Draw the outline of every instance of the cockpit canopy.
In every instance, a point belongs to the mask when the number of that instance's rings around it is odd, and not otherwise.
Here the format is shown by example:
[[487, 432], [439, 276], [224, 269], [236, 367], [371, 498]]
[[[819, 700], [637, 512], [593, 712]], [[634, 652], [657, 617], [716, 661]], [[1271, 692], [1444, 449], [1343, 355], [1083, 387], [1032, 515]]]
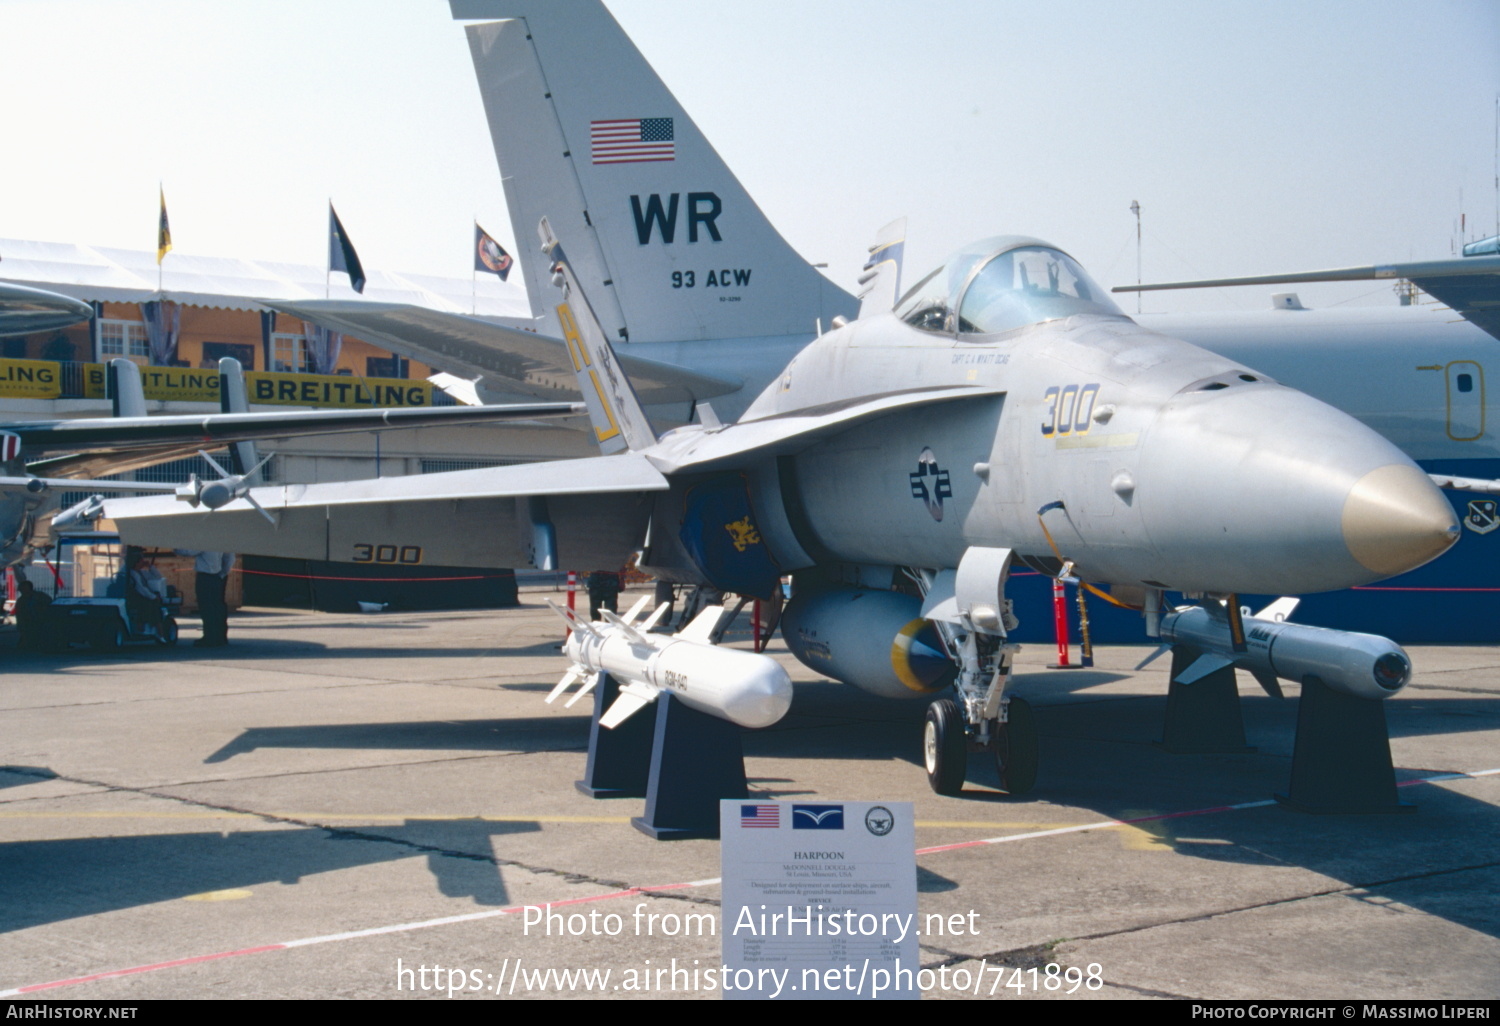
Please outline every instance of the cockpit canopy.
[[921, 330], [950, 335], [989, 335], [1077, 314], [1124, 315], [1070, 256], [1038, 240], [1015, 236], [1001, 236], [978, 241], [953, 254], [944, 264], [916, 284], [896, 305], [896, 317]]

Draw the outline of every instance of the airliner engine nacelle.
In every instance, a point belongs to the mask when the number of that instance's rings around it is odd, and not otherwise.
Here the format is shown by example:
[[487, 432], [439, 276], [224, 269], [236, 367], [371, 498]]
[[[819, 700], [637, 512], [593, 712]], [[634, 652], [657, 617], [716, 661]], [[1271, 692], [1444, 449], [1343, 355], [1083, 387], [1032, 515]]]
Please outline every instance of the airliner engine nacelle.
[[900, 592], [857, 588], [838, 588], [826, 590], [798, 591], [787, 605], [781, 622], [782, 634], [794, 655], [811, 669], [884, 698], [927, 698], [951, 684], [957, 671], [932, 623], [920, 617], [921, 599]]

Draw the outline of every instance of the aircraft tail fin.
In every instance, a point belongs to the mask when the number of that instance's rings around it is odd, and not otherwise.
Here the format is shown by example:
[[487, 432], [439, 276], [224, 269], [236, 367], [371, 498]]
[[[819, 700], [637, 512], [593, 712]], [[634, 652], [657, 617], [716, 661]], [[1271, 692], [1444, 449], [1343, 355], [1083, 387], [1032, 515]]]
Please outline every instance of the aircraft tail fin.
[[870, 255], [858, 280], [862, 288], [858, 297], [861, 302], [859, 317], [864, 317], [887, 312], [893, 309], [900, 294], [900, 283], [907, 219], [903, 217], [883, 227], [869, 251]]
[[[218, 366], [220, 377], [220, 404], [222, 413], [249, 413], [248, 396], [243, 369], [239, 361], [232, 357], [224, 357], [219, 360]], [[263, 483], [263, 475], [255, 441], [248, 440], [229, 444], [232, 474], [244, 476], [246, 484], [258, 486]]]
[[107, 389], [112, 405], [113, 417], [147, 417], [147, 410], [141, 374], [138, 365], [132, 361], [122, 357], [110, 360], [106, 372]]
[[[523, 250], [530, 230], [545, 214], [569, 245], [574, 268], [587, 287], [606, 336], [612, 341], [684, 341], [813, 334], [819, 318], [825, 326], [837, 315], [855, 317], [854, 298], [827, 280], [782, 238], [600, 0], [450, 0], [455, 19], [496, 19], [466, 29], [516, 239]], [[532, 251], [520, 256], [533, 309], [547, 316], [541, 332], [558, 335], [546, 294], [549, 266]]]
[[607, 456], [626, 449], [636, 451], [656, 443], [656, 435], [644, 413], [638, 396], [618, 360], [563, 248], [553, 233], [547, 218], [543, 217], [539, 224], [542, 249], [551, 260], [549, 280], [563, 289], [563, 299], [554, 308], [601, 451]]

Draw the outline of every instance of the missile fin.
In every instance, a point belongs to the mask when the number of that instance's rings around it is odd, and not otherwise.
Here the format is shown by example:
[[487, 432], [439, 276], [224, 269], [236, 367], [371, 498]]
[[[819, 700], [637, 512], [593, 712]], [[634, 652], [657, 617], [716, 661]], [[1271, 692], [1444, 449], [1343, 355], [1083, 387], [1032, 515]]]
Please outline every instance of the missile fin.
[[1234, 665], [1233, 661], [1214, 654], [1206, 654], [1201, 656], [1186, 668], [1174, 678], [1176, 683], [1185, 684], [1192, 684], [1204, 678], [1217, 671]]
[[641, 631], [649, 633], [663, 618], [667, 610], [671, 608], [671, 603], [663, 603], [654, 610], [640, 626]]
[[591, 693], [599, 683], [602, 675], [599, 671], [593, 671], [585, 678], [583, 686], [565, 704], [564, 708], [570, 708], [580, 700]]
[[1255, 614], [1255, 619], [1277, 622], [1288, 621], [1300, 602], [1300, 598], [1283, 596], [1277, 599]]
[[1250, 671], [1257, 681], [1270, 696], [1279, 699], [1284, 699], [1284, 694], [1279, 681], [1275, 675], [1263, 669], [1251, 669]]
[[559, 616], [570, 629], [592, 635], [597, 633], [589, 623], [578, 616], [572, 611], [560, 606], [553, 600], [549, 598], [544, 598], [544, 602]]
[[1164, 644], [1159, 646], [1151, 653], [1142, 660], [1134, 669], [1139, 672], [1152, 662], [1170, 650], [1172, 646], [1169, 644]]
[[651, 596], [643, 596], [633, 605], [632, 605], [623, 618], [626, 623], [633, 624], [639, 614], [648, 604], [651, 600]]
[[658, 689], [642, 683], [632, 682], [621, 687], [618, 697], [600, 719], [600, 725], [610, 730], [657, 699]]
[[676, 635], [679, 639], [697, 642], [703, 644], [710, 644], [712, 636], [725, 612], [724, 606], [708, 606], [700, 612], [691, 623]]
[[545, 700], [546, 704], [551, 704], [575, 683], [583, 679], [584, 675], [577, 666], [572, 666], [564, 675], [557, 685], [551, 690]]
[[600, 615], [609, 624], [618, 628], [631, 640], [639, 643], [648, 641], [645, 635], [626, 619], [607, 609], [600, 609]]

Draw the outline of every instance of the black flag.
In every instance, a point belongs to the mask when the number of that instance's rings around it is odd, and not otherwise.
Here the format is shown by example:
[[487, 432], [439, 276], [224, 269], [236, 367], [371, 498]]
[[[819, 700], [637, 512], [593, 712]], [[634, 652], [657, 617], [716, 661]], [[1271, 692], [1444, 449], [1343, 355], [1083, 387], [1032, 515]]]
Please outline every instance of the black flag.
[[474, 270], [494, 273], [503, 281], [507, 280], [513, 261], [509, 254], [486, 232], [475, 222], [475, 241]]
[[329, 250], [329, 271], [344, 271], [349, 277], [352, 288], [358, 293], [362, 293], [366, 280], [359, 258], [330, 201]]

